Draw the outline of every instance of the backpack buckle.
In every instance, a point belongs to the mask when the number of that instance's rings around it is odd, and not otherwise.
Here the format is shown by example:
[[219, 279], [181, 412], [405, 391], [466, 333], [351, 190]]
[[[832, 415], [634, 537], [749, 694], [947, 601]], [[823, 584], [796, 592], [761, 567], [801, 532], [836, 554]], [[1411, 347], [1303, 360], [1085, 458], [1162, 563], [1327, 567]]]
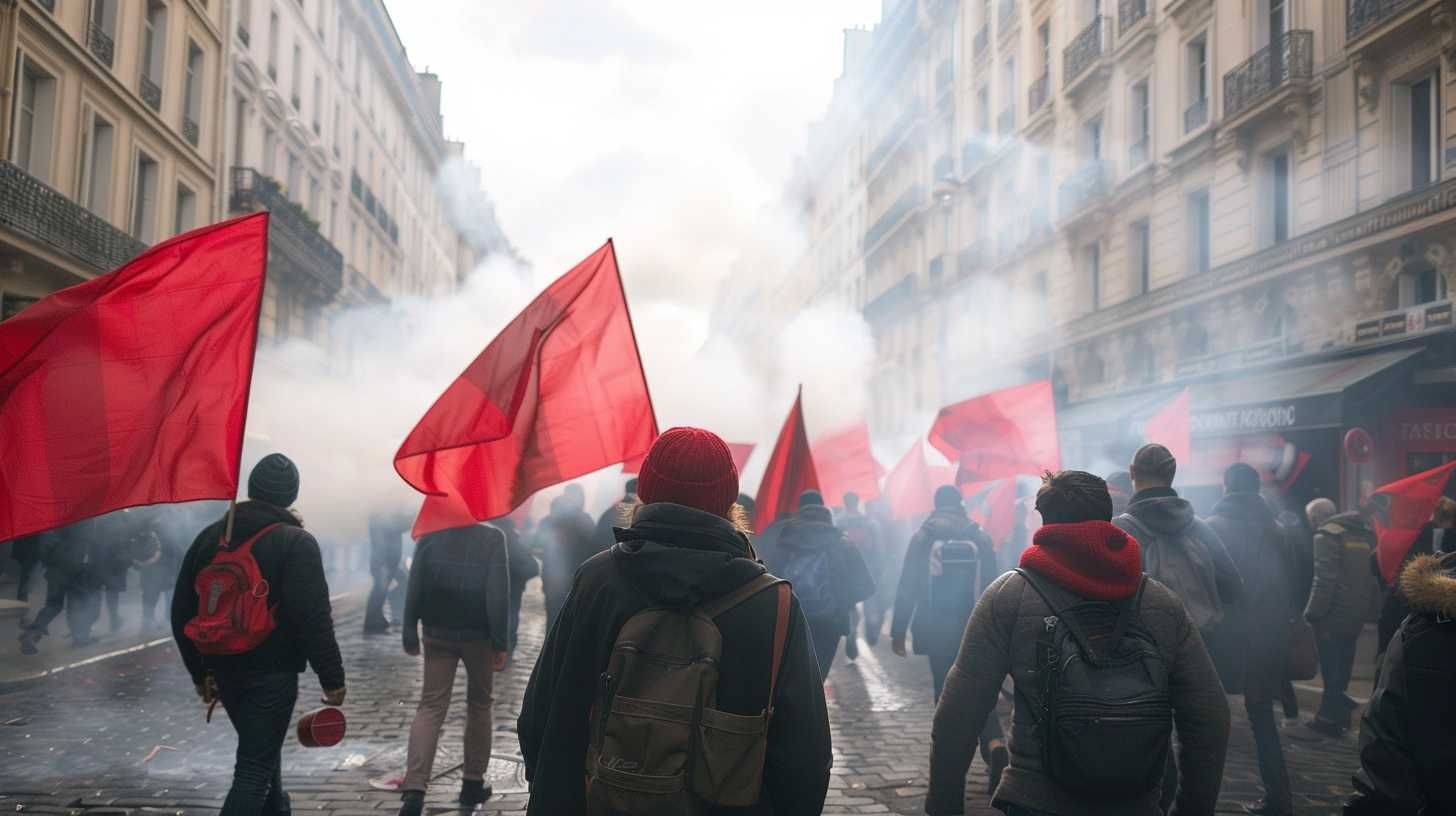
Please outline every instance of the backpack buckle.
[[1053, 615], [1043, 617], [1044, 626], [1047, 633], [1050, 633], [1054, 631], [1056, 626], [1059, 621], [1058, 616]]

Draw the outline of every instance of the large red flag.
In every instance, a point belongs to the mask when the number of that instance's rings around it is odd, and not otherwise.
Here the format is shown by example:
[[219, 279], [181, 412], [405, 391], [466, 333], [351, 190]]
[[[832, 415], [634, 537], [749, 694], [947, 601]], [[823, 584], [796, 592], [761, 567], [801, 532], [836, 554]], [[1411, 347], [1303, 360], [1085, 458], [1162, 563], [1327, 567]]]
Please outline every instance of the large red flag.
[[827, 504], [840, 506], [846, 493], [855, 492], [863, 502], [880, 497], [879, 481], [884, 475], [884, 468], [874, 459], [867, 424], [862, 421], [853, 426], [821, 436], [812, 447], [812, 456]]
[[819, 489], [819, 481], [805, 430], [802, 411], [802, 396], [800, 392], [782, 427], [759, 487], [755, 501], [755, 525], [761, 530], [765, 529], [781, 516], [794, 511], [800, 494], [807, 489]]
[[155, 246], [117, 270], [46, 297], [0, 325], [0, 541], [56, 527], [133, 505], [236, 497], [267, 250], [268, 214], [260, 213], [195, 230]]
[[1377, 555], [1381, 572], [1387, 584], [1393, 583], [1398, 569], [1425, 523], [1429, 521], [1439, 498], [1443, 495], [1456, 463], [1455, 461], [1384, 486], [1375, 491], [1373, 498], [1379, 508], [1375, 515], [1375, 525], [1378, 537]]
[[998, 550], [1009, 538], [1014, 526], [1016, 494], [1016, 478], [1008, 478], [962, 485], [961, 490], [966, 499], [967, 508], [971, 516], [984, 528], [993, 541], [993, 548]]
[[962, 482], [982, 481], [1060, 470], [1060, 458], [1053, 391], [1049, 380], [1042, 380], [976, 397], [941, 409], [928, 437], [931, 444], [948, 458], [959, 463], [958, 480]]
[[1181, 465], [1191, 464], [1190, 391], [1185, 387], [1178, 395], [1149, 419], [1144, 428], [1143, 437], [1145, 442], [1163, 444]]
[[552, 284], [502, 330], [433, 405], [404, 441], [395, 457], [395, 468], [405, 481], [428, 496], [414, 525], [414, 536], [507, 515], [534, 492], [646, 452], [658, 432], [612, 245], [610, 241]]
[[951, 483], [954, 477], [954, 470], [947, 466], [930, 465], [926, 459], [922, 441], [917, 439], [884, 480], [884, 495], [889, 505], [892, 517], [898, 519], [909, 519], [932, 512], [934, 491], [939, 487]]

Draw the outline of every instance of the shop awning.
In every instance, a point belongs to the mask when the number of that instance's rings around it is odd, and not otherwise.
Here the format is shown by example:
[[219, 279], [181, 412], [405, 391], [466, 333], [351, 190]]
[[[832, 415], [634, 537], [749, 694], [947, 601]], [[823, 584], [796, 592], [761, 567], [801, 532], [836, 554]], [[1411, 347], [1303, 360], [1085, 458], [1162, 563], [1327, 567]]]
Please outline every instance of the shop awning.
[[1152, 391], [1142, 391], [1132, 394], [1086, 400], [1068, 405], [1058, 412], [1057, 423], [1061, 431], [1112, 428], [1126, 429], [1134, 419], [1145, 419], [1176, 396], [1180, 389], [1174, 388], [1162, 388]]
[[1190, 385], [1192, 432], [1197, 436], [1340, 427], [1345, 421], [1346, 397], [1381, 385], [1382, 375], [1422, 352], [1418, 348], [1363, 355]]

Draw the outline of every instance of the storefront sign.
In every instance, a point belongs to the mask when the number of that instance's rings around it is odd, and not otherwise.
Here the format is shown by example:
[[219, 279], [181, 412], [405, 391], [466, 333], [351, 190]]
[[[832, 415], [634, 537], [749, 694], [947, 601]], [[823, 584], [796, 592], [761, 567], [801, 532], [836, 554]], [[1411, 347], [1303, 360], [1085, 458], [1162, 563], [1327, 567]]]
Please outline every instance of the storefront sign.
[[1193, 413], [1190, 418], [1190, 427], [1194, 434], [1216, 434], [1285, 429], [1297, 427], [1299, 416], [1295, 403], [1232, 409], [1220, 411]]
[[1403, 314], [1387, 315], [1381, 321], [1381, 336], [1388, 336], [1405, 334], [1407, 327], [1407, 317], [1404, 313]]
[[1449, 301], [1426, 307], [1424, 314], [1424, 325], [1426, 329], [1442, 327], [1448, 327], [1452, 325], [1452, 305]]
[[1456, 447], [1456, 413], [1442, 410], [1404, 415], [1398, 419], [1396, 429], [1398, 438], [1406, 451], [1445, 451]]

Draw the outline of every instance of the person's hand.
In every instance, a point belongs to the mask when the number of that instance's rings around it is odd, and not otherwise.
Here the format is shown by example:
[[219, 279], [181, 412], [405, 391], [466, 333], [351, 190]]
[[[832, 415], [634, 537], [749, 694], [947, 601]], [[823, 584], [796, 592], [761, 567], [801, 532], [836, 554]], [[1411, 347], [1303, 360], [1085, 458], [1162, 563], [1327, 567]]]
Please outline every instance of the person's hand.
[[209, 674], [201, 683], [195, 683], [194, 688], [200, 699], [205, 704], [210, 704], [217, 699], [217, 688], [215, 679]]
[[902, 658], [907, 656], [906, 642], [904, 638], [894, 638], [892, 641], [891, 647], [894, 654]]
[[496, 651], [493, 656], [492, 667], [494, 672], [502, 672], [507, 667], [509, 660], [509, 652], [505, 651]]
[[406, 654], [413, 657], [418, 657], [421, 653], [420, 644], [418, 640], [405, 640], [403, 644], [403, 649]]
[[332, 706], [340, 706], [344, 703], [346, 695], [346, 687], [338, 687], [340, 688], [330, 690], [326, 689], [323, 693], [322, 702]]

